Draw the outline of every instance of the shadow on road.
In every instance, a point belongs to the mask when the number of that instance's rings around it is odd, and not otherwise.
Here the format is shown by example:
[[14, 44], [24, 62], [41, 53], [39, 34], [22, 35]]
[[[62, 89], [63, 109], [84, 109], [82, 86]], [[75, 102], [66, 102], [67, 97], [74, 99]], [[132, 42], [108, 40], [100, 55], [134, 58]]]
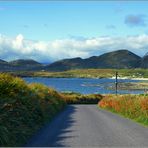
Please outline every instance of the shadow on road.
[[65, 146], [63, 142], [64, 141], [67, 139], [76, 137], [76, 135], [70, 135], [70, 133], [74, 133], [75, 131], [70, 130], [72, 125], [76, 124], [76, 122], [74, 118], [73, 119], [73, 115], [76, 111], [76, 107], [72, 105], [69, 105], [65, 111], [64, 114], [61, 115], [65, 117], [58, 116], [60, 117], [58, 118], [63, 118], [63, 120], [58, 124], [60, 124], [58, 128], [58, 130], [54, 137], [53, 136], [53, 140], [50, 146], [54, 146], [63, 147]]
[[76, 107], [72, 105], [68, 105], [63, 112], [62, 112], [55, 117], [52, 122], [46, 125], [40, 130], [38, 131], [36, 135], [33, 136], [25, 146], [30, 147], [50, 147], [52, 146], [57, 147], [55, 146], [63, 147], [65, 146], [63, 142], [63, 140], [70, 138], [73, 138], [77, 136], [67, 136], [67, 134], [70, 135], [68, 134], [75, 131], [69, 130], [71, 126], [75, 124], [77, 122], [73, 119], [73, 115], [76, 111]]

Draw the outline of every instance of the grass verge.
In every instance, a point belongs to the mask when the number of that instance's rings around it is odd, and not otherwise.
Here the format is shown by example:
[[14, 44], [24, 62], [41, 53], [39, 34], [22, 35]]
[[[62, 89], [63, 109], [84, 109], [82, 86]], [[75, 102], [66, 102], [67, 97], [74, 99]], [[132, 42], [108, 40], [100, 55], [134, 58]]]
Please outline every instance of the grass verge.
[[29, 137], [45, 123], [53, 118], [56, 114], [57, 113], [62, 110], [66, 103], [65, 102], [62, 95], [51, 88], [49, 88], [41, 84], [26, 84], [22, 79], [8, 75], [9, 74], [0, 74], [0, 146], [21, 146], [27, 141]]
[[67, 93], [62, 93], [64, 100], [69, 104], [96, 104], [102, 99], [102, 95], [98, 94], [91, 94], [85, 95], [77, 93], [71, 92]]
[[144, 125], [148, 126], [148, 95], [117, 95], [119, 96], [111, 95], [106, 95], [98, 104], [100, 108], [106, 109], [115, 113], [117, 113], [122, 115], [135, 121], [143, 124]]

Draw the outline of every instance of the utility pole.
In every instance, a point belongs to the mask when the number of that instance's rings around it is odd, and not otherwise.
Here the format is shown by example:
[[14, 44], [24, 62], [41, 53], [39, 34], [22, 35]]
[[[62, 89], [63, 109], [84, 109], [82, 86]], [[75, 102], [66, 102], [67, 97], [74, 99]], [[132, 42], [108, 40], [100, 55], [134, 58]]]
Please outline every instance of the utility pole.
[[116, 72], [116, 76], [115, 83], [116, 94], [117, 96], [118, 90], [118, 72]]

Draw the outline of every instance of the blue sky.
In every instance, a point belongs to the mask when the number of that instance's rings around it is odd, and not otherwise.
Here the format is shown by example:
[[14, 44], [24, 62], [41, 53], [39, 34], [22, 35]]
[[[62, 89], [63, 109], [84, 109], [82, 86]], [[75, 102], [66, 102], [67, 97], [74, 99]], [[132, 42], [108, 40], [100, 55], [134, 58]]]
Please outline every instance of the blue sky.
[[[4, 34], [10, 36], [15, 36], [20, 33], [24, 35], [26, 38], [38, 40], [49, 40], [63, 38], [71, 36], [84, 36], [88, 37], [103, 36], [109, 36], [107, 35], [115, 36], [136, 35], [140, 33], [144, 33], [147, 32], [147, 29], [142, 27], [138, 28], [134, 27], [132, 28], [126, 25], [124, 22], [125, 17], [130, 14], [137, 15], [139, 14], [146, 15], [148, 11], [147, 6], [148, 2], [123, 2], [125, 1], [118, 2], [98, 1], [90, 2], [86, 1], [80, 2], [74, 1], [76, 2], [69, 2], [65, 1], [61, 2], [56, 1], [56, 2], [50, 1], [52, 2], [43, 1], [45, 2], [34, 2], [36, 1], [28, 2], [21, 2], [16, 1], [12, 2], [0, 2], [0, 9], [1, 7], [0, 16], [1, 19], [0, 24], [0, 30], [1, 34]], [[117, 29], [106, 27], [108, 26], [112, 26], [114, 25]]]
[[[140, 2], [136, 1], [104, 1], [80, 1], [82, 2], [74, 1], [61, 1], [63, 2], [58, 1], [54, 2], [52, 1], [48, 1], [40, 2], [42, 1], [23, 2], [15, 1], [11, 2], [10, 1], [6, 2], [0, 2], [0, 32], [1, 36], [0, 53], [0, 58], [8, 60], [22, 58], [33, 58], [37, 60], [43, 61], [44, 58], [47, 61], [52, 61], [64, 58], [69, 58], [79, 56], [85, 58], [94, 55], [98, 55], [108, 51], [117, 50], [118, 48], [130, 48], [129, 50], [135, 52], [141, 56], [147, 51], [147, 40], [148, 28], [147, 26], [148, 20], [147, 16], [148, 12], [148, 2], [144, 1]], [[135, 47], [126, 40], [127, 44], [121, 47], [122, 41], [120, 44], [118, 39], [125, 40], [126, 37], [131, 41], [132, 39], [133, 43], [138, 40], [139, 45]], [[102, 37], [104, 42], [109, 40], [110, 44], [98, 44], [102, 41]], [[45, 53], [49, 52], [49, 57], [44, 55], [44, 51]], [[82, 48], [83, 45], [77, 45], [80, 44], [85, 44], [89, 45]], [[38, 52], [42, 52], [43, 55], [38, 55]], [[10, 43], [12, 48], [9, 50], [6, 48], [10, 47]], [[50, 52], [56, 53], [50, 56]], [[145, 46], [139, 46], [144, 43]], [[108, 47], [112, 44], [112, 48]], [[120, 45], [115, 46], [114, 44], [118, 44]], [[66, 51], [70, 53], [68, 55]], [[92, 45], [90, 46], [90, 41]]]

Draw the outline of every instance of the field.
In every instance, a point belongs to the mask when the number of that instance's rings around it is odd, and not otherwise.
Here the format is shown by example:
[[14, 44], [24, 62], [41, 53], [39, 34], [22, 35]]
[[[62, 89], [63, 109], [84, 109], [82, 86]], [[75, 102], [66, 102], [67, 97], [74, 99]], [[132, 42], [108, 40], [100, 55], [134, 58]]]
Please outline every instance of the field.
[[144, 94], [146, 95], [116, 95], [118, 96], [112, 95], [106, 95], [98, 104], [100, 108], [106, 109], [113, 112], [118, 113], [126, 117], [134, 120], [145, 125], [148, 125], [148, 95]]
[[116, 75], [115, 74], [115, 73], [117, 70], [120, 77], [137, 78], [148, 78], [148, 69], [78, 69], [76, 70], [72, 70], [60, 72], [50, 72], [46, 71], [28, 72], [24, 71], [8, 72], [14, 75], [16, 75], [22, 77], [47, 77], [66, 78], [74, 78], [72, 77], [81, 78], [110, 78]]

